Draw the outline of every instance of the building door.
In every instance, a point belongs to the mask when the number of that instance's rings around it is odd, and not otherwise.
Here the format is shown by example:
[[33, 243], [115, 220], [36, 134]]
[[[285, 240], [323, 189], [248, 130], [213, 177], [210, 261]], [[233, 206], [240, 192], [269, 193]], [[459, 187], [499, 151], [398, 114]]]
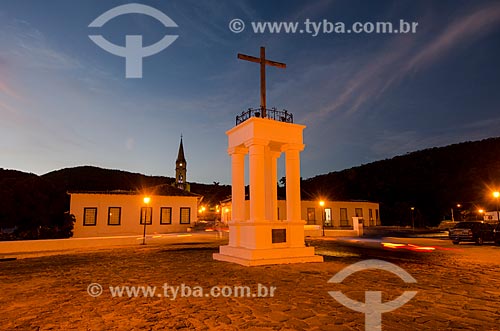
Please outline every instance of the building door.
[[325, 208], [324, 213], [325, 211], [325, 216], [324, 214], [325, 219], [324, 226], [331, 227], [332, 225], [332, 212], [331, 208]]
[[315, 208], [307, 208], [307, 224], [315, 224], [316, 222]]

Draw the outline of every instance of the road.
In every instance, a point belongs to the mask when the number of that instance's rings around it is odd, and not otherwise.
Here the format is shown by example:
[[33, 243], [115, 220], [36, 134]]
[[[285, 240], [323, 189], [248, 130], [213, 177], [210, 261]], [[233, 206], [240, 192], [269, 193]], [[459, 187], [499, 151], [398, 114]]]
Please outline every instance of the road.
[[[354, 301], [364, 302], [368, 291], [381, 291], [383, 304], [392, 301], [407, 291], [417, 291], [416, 295], [401, 307], [382, 315], [382, 331], [414, 330], [441, 331], [463, 330], [500, 331], [499, 247], [491, 245], [477, 246], [470, 244], [453, 245], [447, 240], [386, 238], [380, 239], [346, 238], [319, 238], [306, 241], [316, 247], [316, 253], [324, 255], [325, 263], [312, 263], [247, 267], [213, 260], [212, 256], [218, 245], [227, 243], [227, 239], [217, 239], [216, 233], [149, 238], [146, 245], [133, 245], [75, 251], [60, 255], [44, 256], [0, 262], [0, 330], [172, 330], [323, 330], [358, 331], [365, 330], [365, 313], [354, 311], [338, 302], [330, 295], [330, 291], [339, 291]], [[171, 286], [199, 287], [208, 290], [215, 287], [248, 286], [255, 292], [261, 284], [276, 289], [274, 297], [203, 296], [199, 297], [135, 296], [113, 297], [111, 288], [122, 286], [152, 286], [160, 288], [167, 283]], [[415, 279], [417, 283], [409, 283], [385, 270], [361, 270], [336, 283], [329, 282], [333, 277], [354, 264], [369, 259], [377, 259], [390, 262], [403, 269]], [[98, 296], [89, 291], [89, 286], [98, 284], [103, 290]]]

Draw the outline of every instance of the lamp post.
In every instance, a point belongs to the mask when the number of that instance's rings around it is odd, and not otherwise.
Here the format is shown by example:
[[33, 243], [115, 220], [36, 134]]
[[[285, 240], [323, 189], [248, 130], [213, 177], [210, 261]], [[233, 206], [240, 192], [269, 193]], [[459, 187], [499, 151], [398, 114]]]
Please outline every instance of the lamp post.
[[480, 214], [481, 220], [484, 220], [484, 215], [483, 217], [484, 211], [483, 209], [479, 209], [478, 212]]
[[414, 213], [415, 207], [411, 207], [411, 216], [412, 226], [413, 232], [415, 228], [414, 225]]
[[[143, 240], [142, 244], [145, 245], [146, 235], [147, 216], [147, 208], [150, 202], [150, 197], [147, 197], [147, 196], [143, 198], [143, 201], [146, 206], [146, 207], [144, 210], [144, 214], [143, 223], [144, 221], [143, 228]], [[141, 212], [141, 216], [142, 218], [142, 214]]]
[[325, 218], [325, 214], [324, 205], [325, 203], [322, 199], [319, 203], [319, 204], [322, 208], [322, 236], [325, 236], [325, 232], [324, 227], [325, 221], [324, 216]]
[[494, 193], [493, 191], [493, 196], [496, 200], [496, 206], [497, 218], [497, 222], [500, 222], [499, 211], [499, 202], [500, 192], [496, 191]]

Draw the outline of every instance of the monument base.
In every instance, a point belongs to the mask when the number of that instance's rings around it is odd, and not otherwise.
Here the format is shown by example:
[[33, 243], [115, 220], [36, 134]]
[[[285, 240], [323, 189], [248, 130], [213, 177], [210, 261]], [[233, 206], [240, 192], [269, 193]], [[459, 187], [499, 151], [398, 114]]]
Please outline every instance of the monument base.
[[213, 254], [214, 260], [236, 263], [245, 266], [254, 266], [276, 264], [304, 263], [313, 262], [323, 262], [323, 256], [314, 255], [314, 247], [289, 247], [265, 249], [252, 249], [240, 247], [221, 246], [219, 252]]

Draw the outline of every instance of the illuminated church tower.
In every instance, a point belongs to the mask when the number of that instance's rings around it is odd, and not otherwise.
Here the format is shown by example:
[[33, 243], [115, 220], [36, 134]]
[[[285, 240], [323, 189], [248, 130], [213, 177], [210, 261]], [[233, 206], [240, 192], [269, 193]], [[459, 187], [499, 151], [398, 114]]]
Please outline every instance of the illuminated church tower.
[[178, 154], [176, 162], [176, 173], [175, 186], [180, 189], [185, 190], [189, 190], [189, 185], [188, 185], [186, 180], [187, 168], [187, 163], [185, 159], [183, 147], [182, 134], [181, 137]]

